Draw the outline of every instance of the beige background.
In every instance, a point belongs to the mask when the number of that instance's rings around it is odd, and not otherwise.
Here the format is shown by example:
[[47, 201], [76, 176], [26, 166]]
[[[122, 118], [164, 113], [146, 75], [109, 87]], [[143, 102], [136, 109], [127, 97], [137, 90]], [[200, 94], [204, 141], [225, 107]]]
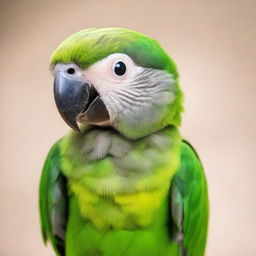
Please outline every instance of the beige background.
[[185, 103], [186, 111], [183, 116], [182, 133], [197, 149], [204, 164], [209, 184], [211, 211], [207, 256], [256, 256], [255, 228], [256, 206], [256, 171], [255, 167], [256, 117], [256, 70], [256, 1], [241, 0], [183, 1], [138, 1], [70, 1], [0, 1], [0, 29], [0, 91], [1, 142], [0, 167], [0, 256], [15, 256], [19, 255], [34, 256], [53, 255], [51, 249], [44, 247], [40, 236], [37, 203], [39, 178], [44, 159], [51, 145], [68, 130], [55, 108], [52, 91], [52, 79], [48, 67], [49, 57], [54, 48], [65, 38], [75, 31], [95, 26], [107, 27], [112, 26], [125, 27], [139, 31], [157, 39], [177, 63], [181, 76], [181, 83], [186, 95]]

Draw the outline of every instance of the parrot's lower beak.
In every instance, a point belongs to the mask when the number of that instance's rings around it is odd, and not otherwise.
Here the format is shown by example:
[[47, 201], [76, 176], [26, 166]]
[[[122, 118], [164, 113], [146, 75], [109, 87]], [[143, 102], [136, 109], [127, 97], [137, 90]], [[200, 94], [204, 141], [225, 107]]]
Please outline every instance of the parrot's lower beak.
[[67, 74], [60, 71], [55, 72], [54, 89], [54, 95], [56, 104], [60, 114], [66, 123], [73, 129], [77, 131], [81, 131], [78, 126], [77, 121], [83, 123], [99, 125], [106, 123], [109, 119], [109, 115], [107, 110], [101, 98], [93, 86], [87, 82], [75, 79]]

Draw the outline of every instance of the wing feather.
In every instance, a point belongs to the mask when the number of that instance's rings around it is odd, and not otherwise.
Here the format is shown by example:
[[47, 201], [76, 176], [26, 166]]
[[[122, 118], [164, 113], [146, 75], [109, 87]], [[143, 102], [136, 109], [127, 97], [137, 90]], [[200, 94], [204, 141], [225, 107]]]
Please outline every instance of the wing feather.
[[170, 231], [173, 239], [175, 241], [179, 244], [180, 252], [180, 256], [203, 256], [206, 242], [208, 221], [208, 196], [206, 180], [201, 162], [196, 152], [193, 148], [187, 141], [183, 141], [181, 149], [181, 163], [178, 171], [172, 181], [170, 195], [170, 208], [171, 214], [169, 222]]
[[67, 194], [66, 179], [61, 172], [60, 165], [61, 158], [60, 157], [59, 147], [60, 141], [57, 141], [52, 148], [49, 153], [46, 159], [43, 169], [40, 182], [39, 197], [40, 214], [41, 224], [41, 229], [44, 242], [50, 241], [55, 251], [58, 256], [65, 256], [65, 236], [66, 230], [68, 197]]

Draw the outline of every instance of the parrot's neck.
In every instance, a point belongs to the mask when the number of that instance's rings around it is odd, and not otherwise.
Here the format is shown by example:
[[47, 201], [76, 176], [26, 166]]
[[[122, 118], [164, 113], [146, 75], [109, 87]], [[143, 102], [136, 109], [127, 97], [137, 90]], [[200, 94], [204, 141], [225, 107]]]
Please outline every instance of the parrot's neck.
[[62, 142], [62, 169], [64, 173], [68, 178], [70, 189], [76, 197], [78, 201], [82, 215], [93, 222], [95, 226], [102, 229], [115, 226], [115, 227], [132, 228], [135, 226], [147, 226], [152, 221], [155, 210], [159, 208], [169, 189], [171, 179], [176, 170], [179, 163], [179, 154], [181, 138], [178, 131], [175, 127], [169, 127], [143, 138], [135, 140], [131, 140], [127, 139], [112, 129], [95, 128], [87, 130], [80, 134], [74, 133], [73, 132], [65, 137]]

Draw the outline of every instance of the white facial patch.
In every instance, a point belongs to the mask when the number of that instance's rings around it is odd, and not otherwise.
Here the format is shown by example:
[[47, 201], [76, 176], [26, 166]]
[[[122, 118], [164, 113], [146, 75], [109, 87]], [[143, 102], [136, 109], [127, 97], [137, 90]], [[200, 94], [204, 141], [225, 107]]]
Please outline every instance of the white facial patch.
[[[137, 74], [141, 72], [143, 68], [136, 65], [133, 61], [128, 55], [119, 53], [115, 53], [117, 54], [112, 54], [102, 60], [95, 63], [87, 69], [84, 72], [85, 76], [93, 83], [96, 89], [100, 90], [104, 90], [105, 86], [109, 87], [114, 88], [117, 86], [121, 86], [123, 83], [128, 81], [134, 78]], [[114, 67], [115, 63], [118, 63], [119, 61], [123, 62], [125, 64], [126, 68], [126, 72], [123, 76], [118, 76], [115, 72]]]
[[[173, 76], [165, 71], [141, 67], [135, 64], [131, 58], [127, 54], [115, 53], [117, 54], [112, 54], [102, 60], [97, 62], [84, 71], [84, 75], [93, 85], [101, 97], [109, 113], [112, 124], [116, 127], [122, 127], [122, 129], [141, 129], [141, 127], [149, 127], [152, 123], [163, 122], [163, 108], [172, 102], [175, 97], [174, 79]], [[120, 67], [120, 62], [122, 66], [121, 72], [114, 69]], [[124, 70], [124, 66], [125, 64], [125, 73]]]

